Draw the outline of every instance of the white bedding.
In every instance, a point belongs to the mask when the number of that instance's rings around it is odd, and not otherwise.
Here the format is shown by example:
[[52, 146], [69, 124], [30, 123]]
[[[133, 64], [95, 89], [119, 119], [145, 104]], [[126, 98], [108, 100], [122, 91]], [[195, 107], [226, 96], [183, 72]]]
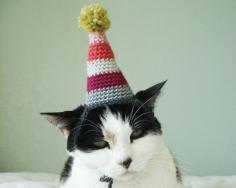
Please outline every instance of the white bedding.
[[58, 175], [42, 173], [0, 173], [0, 188], [56, 188], [58, 183]]
[[[0, 173], [0, 188], [57, 188], [58, 182], [58, 175], [41, 173]], [[236, 188], [236, 176], [213, 176], [203, 177], [187, 176], [182, 179], [184, 179], [185, 187], [190, 188]]]

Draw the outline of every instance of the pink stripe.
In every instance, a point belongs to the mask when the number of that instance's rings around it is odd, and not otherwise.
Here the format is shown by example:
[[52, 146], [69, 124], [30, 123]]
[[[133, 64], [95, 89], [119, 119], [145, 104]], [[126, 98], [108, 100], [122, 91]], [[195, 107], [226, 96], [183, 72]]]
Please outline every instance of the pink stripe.
[[89, 50], [87, 59], [88, 61], [92, 61], [98, 59], [114, 59], [114, 55], [112, 50], [108, 42], [99, 42], [101, 43], [96, 43], [92, 44], [89, 46]]
[[119, 85], [123, 85], [127, 84], [127, 82], [125, 78], [121, 72], [112, 72], [114, 73], [99, 74], [101, 75], [92, 76], [87, 78], [87, 90], [88, 92], [95, 89], [110, 87]]

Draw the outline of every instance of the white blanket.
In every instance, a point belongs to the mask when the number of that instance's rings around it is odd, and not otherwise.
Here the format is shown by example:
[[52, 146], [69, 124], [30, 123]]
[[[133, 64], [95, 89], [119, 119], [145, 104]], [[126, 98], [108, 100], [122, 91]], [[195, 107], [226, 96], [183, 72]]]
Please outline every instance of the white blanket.
[[58, 175], [42, 173], [0, 173], [0, 188], [56, 188], [58, 184]]
[[[0, 188], [57, 188], [58, 182], [58, 175], [41, 173], [0, 173]], [[203, 177], [187, 176], [182, 179], [184, 179], [184, 183], [186, 188], [236, 188], [236, 176], [213, 176]]]

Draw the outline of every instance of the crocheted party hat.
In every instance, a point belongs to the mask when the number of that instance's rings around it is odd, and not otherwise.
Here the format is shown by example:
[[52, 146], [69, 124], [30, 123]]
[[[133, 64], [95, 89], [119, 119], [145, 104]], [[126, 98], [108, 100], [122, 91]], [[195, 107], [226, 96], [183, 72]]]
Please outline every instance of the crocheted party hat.
[[97, 4], [92, 4], [82, 9], [78, 20], [80, 26], [89, 33], [89, 44], [87, 60], [87, 91], [86, 104], [91, 107], [95, 107], [99, 106], [126, 102], [133, 98], [133, 94], [124, 76], [119, 68], [116, 63], [115, 59], [114, 54], [108, 41], [106, 37], [105, 32], [110, 26], [110, 21], [107, 16], [107, 11], [105, 10]]

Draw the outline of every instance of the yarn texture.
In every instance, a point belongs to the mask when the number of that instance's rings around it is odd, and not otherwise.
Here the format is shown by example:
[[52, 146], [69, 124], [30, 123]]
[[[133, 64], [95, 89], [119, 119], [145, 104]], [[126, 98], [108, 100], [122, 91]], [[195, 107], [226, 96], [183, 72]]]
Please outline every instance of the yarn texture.
[[110, 21], [107, 15], [107, 11], [97, 4], [92, 4], [88, 6], [81, 9], [81, 13], [78, 19], [80, 26], [88, 32], [89, 38], [89, 43], [87, 59], [87, 90], [86, 103], [90, 108], [94, 108], [100, 106], [121, 103], [126, 103], [133, 99], [133, 94], [130, 88], [126, 79], [116, 63], [114, 54], [112, 49], [106, 37], [105, 32], [110, 26]]
[[110, 26], [110, 21], [107, 15], [107, 11], [97, 4], [92, 4], [90, 5], [85, 7], [81, 9], [81, 12], [79, 17], [78, 18], [79, 26], [80, 26], [85, 30], [88, 32], [105, 32]]

